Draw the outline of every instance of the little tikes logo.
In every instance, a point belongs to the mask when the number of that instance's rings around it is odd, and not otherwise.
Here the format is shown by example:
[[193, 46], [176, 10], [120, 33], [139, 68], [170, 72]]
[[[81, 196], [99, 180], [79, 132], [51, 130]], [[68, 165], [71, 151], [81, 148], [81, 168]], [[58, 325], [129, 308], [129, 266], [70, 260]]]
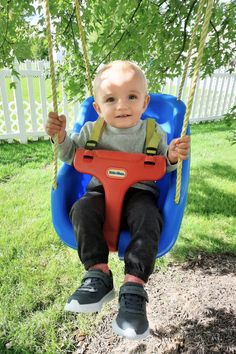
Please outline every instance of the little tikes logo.
[[124, 179], [127, 175], [127, 171], [125, 169], [115, 168], [108, 168], [106, 172], [107, 176], [111, 178]]

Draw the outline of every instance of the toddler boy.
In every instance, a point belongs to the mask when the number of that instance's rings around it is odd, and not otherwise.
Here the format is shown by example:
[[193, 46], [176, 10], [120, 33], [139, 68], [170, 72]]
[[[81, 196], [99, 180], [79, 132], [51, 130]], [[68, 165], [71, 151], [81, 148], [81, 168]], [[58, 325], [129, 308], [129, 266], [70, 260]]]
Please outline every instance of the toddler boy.
[[[154, 182], [142, 181], [129, 188], [125, 196], [122, 213], [122, 224], [129, 228], [131, 235], [131, 241], [126, 250], [124, 258], [125, 269], [124, 284], [120, 287], [119, 300], [119, 309], [117, 317], [113, 322], [113, 329], [115, 333], [131, 339], [144, 339], [149, 333], [149, 326], [146, 311], [146, 304], [148, 297], [144, 287], [154, 268], [158, 243], [162, 227], [162, 217], [156, 205], [158, 191]], [[147, 84], [145, 76], [141, 69], [134, 63], [126, 61], [115, 61], [104, 66], [96, 75], [93, 86], [94, 96], [94, 108], [100, 117], [107, 123], [96, 148], [134, 153], [143, 153], [145, 148], [146, 128], [147, 120], [141, 120], [142, 113], [146, 110], [150, 98], [147, 92]], [[84, 196], [74, 203], [70, 212], [70, 217], [78, 243], [78, 253], [81, 261], [87, 271], [81, 285], [69, 299], [64, 310], [75, 312], [95, 312], [100, 311], [103, 304], [114, 298], [113, 277], [108, 265], [109, 250], [103, 236], [103, 227], [105, 211], [104, 198], [104, 189], [98, 180], [93, 177]], [[46, 130], [49, 136], [53, 137], [58, 132], [59, 146], [59, 156], [62, 161], [72, 164], [77, 147], [83, 148], [89, 138], [95, 122], [88, 122], [84, 125], [79, 134], [75, 133], [69, 137], [66, 132], [66, 117], [52, 112], [49, 115]], [[164, 155], [167, 159], [167, 171], [175, 170], [178, 159], [188, 159], [190, 140], [188, 136], [182, 138], [174, 139], [167, 147], [166, 134], [156, 123], [156, 129], [162, 137], [157, 148], [157, 155]]]

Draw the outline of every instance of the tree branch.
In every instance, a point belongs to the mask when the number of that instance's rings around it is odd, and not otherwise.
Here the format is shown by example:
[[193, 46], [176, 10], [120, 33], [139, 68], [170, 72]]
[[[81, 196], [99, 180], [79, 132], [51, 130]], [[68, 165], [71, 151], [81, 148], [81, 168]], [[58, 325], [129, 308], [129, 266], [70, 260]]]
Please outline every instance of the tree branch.
[[128, 28], [131, 23], [132, 23], [137, 12], [140, 7], [143, 0], [139, 0], [137, 7], [136, 7], [131, 16], [128, 22], [128, 24], [125, 29], [121, 36], [112, 48], [101, 61], [94, 70], [95, 73], [97, 69], [108, 57], [109, 57], [114, 50], [119, 44], [122, 40], [128, 31]]
[[191, 6], [185, 21], [184, 28], [184, 36], [183, 40], [182, 47], [175, 61], [175, 63], [177, 63], [183, 52], [184, 52], [187, 39], [187, 27], [189, 20], [190, 17], [194, 7], [197, 1], [198, 0], [194, 0]]
[[[187, 39], [187, 26], [194, 7], [197, 1], [198, 0], [194, 0], [192, 3], [186, 18], [184, 26], [184, 36], [183, 40], [182, 47], [177, 57], [174, 62], [176, 64], [179, 60], [183, 52], [184, 52]], [[168, 71], [169, 67], [167, 67], [161, 72], [166, 73]]]
[[74, 46], [74, 50], [76, 55], [78, 55], [79, 51], [78, 44], [76, 41], [74, 32], [73, 27], [73, 25], [71, 21], [70, 24], [72, 35]]
[[71, 26], [72, 20], [74, 18], [75, 12], [75, 8], [73, 8], [73, 10], [72, 14], [71, 14], [68, 22], [66, 27], [63, 32], [63, 34], [66, 34], [67, 31], [70, 26]]
[[219, 33], [216, 29], [212, 21], [210, 19], [210, 24], [214, 30], [216, 35], [217, 40], [218, 52], [220, 49], [220, 42]]

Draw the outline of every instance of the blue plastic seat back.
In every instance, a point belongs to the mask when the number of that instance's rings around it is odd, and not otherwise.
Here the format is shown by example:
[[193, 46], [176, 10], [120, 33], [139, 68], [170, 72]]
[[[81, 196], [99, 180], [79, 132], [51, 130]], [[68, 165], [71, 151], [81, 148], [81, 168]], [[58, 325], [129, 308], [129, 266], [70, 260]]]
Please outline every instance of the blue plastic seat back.
[[[62, 240], [69, 246], [76, 249], [77, 247], [72, 227], [69, 217], [70, 210], [74, 202], [83, 195], [92, 176], [78, 173], [72, 166], [63, 164], [58, 174], [57, 182], [58, 186], [57, 190], [52, 190], [52, 218], [55, 229]], [[158, 206], [163, 214], [164, 224], [158, 249], [157, 256], [160, 257], [169, 251], [173, 246], [176, 241], [183, 216], [186, 200], [189, 181], [189, 173], [190, 161], [188, 160], [183, 162], [181, 197], [180, 203], [177, 206], [174, 202], [176, 177], [176, 171], [166, 174], [157, 184], [160, 190], [160, 197], [158, 201]], [[148, 107], [142, 117], [143, 120], [149, 117], [154, 118], [167, 134], [168, 144], [174, 138], [179, 137], [181, 133], [185, 110], [185, 106], [183, 102], [177, 100], [175, 96], [160, 94], [150, 94], [151, 99]], [[79, 132], [86, 121], [93, 121], [97, 119], [97, 114], [92, 106], [93, 98], [89, 96], [81, 105], [77, 121], [72, 131]], [[128, 231], [121, 231], [119, 241], [119, 256], [122, 260], [126, 248], [130, 240], [130, 235]]]

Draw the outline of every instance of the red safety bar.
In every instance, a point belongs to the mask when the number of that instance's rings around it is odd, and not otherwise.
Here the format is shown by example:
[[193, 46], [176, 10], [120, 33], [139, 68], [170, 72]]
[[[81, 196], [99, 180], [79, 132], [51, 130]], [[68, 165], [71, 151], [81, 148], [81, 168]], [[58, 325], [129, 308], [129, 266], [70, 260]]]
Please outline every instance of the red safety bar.
[[104, 236], [107, 242], [110, 251], [117, 251], [118, 243], [118, 238], [120, 226], [120, 221], [123, 202], [125, 194], [129, 187], [140, 181], [155, 181], [161, 179], [166, 172], [166, 158], [162, 156], [151, 155], [103, 150], [93, 150], [77, 149], [74, 161], [74, 166], [77, 171], [95, 176], [103, 185], [105, 192], [105, 199], [106, 211], [104, 227]]

